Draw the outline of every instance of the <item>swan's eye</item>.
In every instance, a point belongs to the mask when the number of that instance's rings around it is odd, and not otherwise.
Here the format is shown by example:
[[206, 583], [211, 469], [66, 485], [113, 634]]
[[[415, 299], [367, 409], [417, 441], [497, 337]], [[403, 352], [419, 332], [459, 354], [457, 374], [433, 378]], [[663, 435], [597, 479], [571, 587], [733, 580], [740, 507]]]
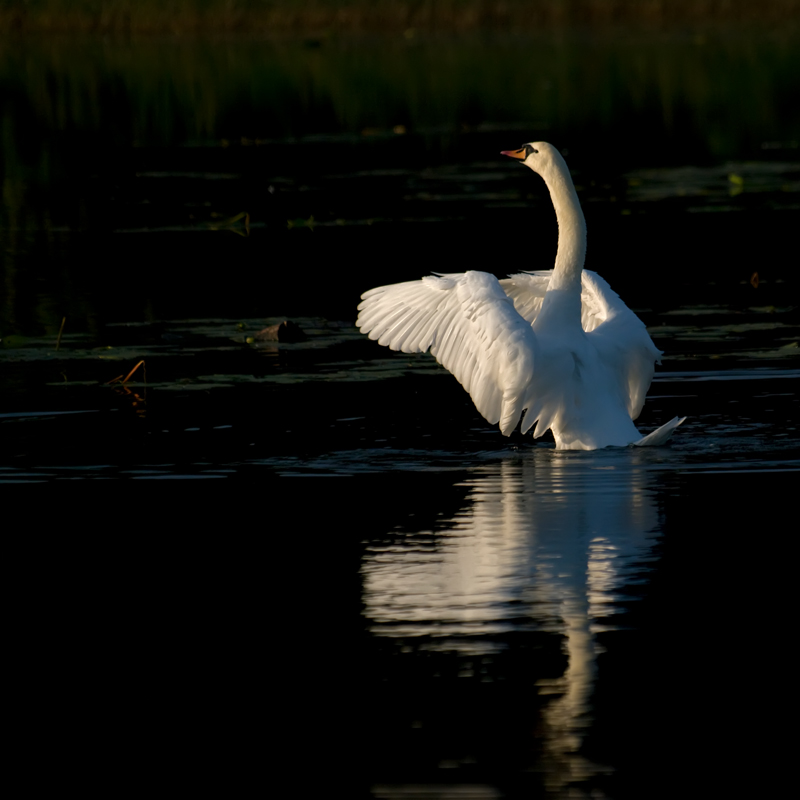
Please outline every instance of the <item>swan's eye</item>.
[[525, 144], [525, 155], [526, 159], [531, 153], [537, 153], [538, 155], [538, 151], [529, 144]]

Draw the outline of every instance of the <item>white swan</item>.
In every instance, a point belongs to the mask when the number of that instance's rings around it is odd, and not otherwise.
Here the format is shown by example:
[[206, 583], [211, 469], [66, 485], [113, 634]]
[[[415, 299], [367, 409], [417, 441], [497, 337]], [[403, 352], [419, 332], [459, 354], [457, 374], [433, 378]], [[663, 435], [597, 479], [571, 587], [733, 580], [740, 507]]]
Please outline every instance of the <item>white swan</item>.
[[534, 438], [551, 429], [558, 449], [590, 450], [609, 446], [656, 445], [665, 442], [683, 419], [675, 418], [643, 438], [632, 422], [640, 413], [660, 355], [642, 323], [598, 274], [583, 270], [586, 247], [585, 221], [567, 165], [558, 151], [548, 143], [532, 142], [515, 151], [502, 151], [541, 175], [550, 191], [560, 231], [554, 270], [521, 273], [499, 281], [492, 275], [479, 271], [431, 276], [414, 281], [371, 289], [362, 295], [357, 326], [374, 341], [405, 353], [430, 351], [465, 387], [482, 416], [491, 424], [499, 423], [503, 435], [510, 435], [523, 415], [522, 434], [535, 425]]

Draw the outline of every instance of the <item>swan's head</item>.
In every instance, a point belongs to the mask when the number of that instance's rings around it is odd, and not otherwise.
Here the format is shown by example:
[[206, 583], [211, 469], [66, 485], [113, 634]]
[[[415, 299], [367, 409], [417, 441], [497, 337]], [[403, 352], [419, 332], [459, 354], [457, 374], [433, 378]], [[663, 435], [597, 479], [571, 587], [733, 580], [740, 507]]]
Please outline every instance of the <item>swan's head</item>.
[[531, 142], [523, 145], [519, 150], [500, 151], [505, 155], [519, 160], [534, 171], [544, 177], [555, 172], [563, 173], [567, 171], [566, 163], [557, 149], [547, 142]]

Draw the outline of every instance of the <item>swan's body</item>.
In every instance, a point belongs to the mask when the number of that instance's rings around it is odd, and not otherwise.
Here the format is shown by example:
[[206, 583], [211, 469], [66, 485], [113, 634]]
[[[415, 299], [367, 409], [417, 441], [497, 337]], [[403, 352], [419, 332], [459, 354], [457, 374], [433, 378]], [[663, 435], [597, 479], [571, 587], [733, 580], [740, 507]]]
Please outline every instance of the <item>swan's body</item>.
[[544, 178], [555, 208], [559, 229], [558, 250], [554, 270], [522, 273], [500, 281], [488, 273], [471, 271], [375, 288], [363, 294], [357, 326], [380, 344], [408, 353], [429, 351], [468, 391], [480, 413], [492, 424], [499, 422], [502, 433], [510, 436], [525, 411], [522, 427], [523, 434], [536, 423], [535, 438], [552, 429], [557, 449], [592, 449], [614, 446], [662, 444], [682, 420], [676, 418], [644, 438], [632, 423], [640, 413], [660, 355], [642, 323], [598, 274], [583, 270], [586, 247], [585, 221], [566, 163], [554, 146], [539, 142], [503, 153], [520, 160]]

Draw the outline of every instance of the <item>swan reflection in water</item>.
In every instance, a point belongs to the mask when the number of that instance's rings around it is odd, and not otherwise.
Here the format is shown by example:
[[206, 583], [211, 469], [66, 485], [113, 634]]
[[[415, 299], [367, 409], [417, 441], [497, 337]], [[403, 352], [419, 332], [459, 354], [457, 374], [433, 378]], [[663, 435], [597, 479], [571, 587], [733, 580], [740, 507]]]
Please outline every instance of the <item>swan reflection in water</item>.
[[442, 649], [473, 655], [493, 652], [503, 645], [494, 639], [507, 631], [536, 630], [561, 634], [569, 664], [561, 677], [536, 683], [540, 694], [552, 696], [543, 713], [543, 771], [548, 790], [556, 792], [574, 782], [588, 779], [606, 769], [582, 759], [578, 754], [590, 716], [598, 650], [596, 636], [604, 619], [614, 612], [619, 590], [632, 578], [633, 568], [647, 558], [658, 520], [654, 499], [646, 487], [645, 454], [640, 450], [575, 454], [537, 448], [476, 469], [464, 484], [469, 491], [466, 506], [427, 538], [417, 534], [369, 546], [363, 562], [365, 612], [374, 635], [390, 637], [436, 637]]

